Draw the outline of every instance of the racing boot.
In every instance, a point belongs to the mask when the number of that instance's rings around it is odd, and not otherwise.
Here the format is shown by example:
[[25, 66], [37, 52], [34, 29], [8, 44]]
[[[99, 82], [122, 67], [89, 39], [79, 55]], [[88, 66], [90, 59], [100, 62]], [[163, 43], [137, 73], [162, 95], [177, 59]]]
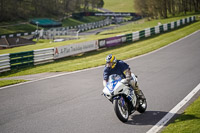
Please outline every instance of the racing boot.
[[143, 93], [139, 88], [138, 86], [135, 86], [134, 90], [139, 99], [144, 100], [146, 99]]

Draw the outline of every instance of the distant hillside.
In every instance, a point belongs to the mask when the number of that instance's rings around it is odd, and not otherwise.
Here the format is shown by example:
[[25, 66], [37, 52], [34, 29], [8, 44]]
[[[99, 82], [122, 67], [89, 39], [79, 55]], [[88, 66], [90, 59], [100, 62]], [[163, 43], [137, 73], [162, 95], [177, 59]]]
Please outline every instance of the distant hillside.
[[133, 3], [134, 0], [104, 0], [104, 6], [103, 8], [107, 9], [114, 12], [134, 12], [133, 5], [134, 1]]

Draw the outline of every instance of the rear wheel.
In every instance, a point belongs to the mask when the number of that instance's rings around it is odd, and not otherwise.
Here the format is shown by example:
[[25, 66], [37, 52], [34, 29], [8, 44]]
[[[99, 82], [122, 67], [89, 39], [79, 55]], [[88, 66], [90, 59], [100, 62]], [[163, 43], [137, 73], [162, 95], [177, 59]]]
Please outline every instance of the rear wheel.
[[139, 105], [137, 109], [138, 112], [140, 113], [144, 113], [146, 111], [147, 105], [146, 99], [142, 99], [144, 100], [139, 100], [139, 104], [138, 102]]
[[122, 96], [120, 99], [116, 99], [113, 101], [114, 107], [115, 112], [117, 116], [119, 119], [120, 120], [123, 122], [127, 122], [128, 121], [129, 113], [128, 108], [128, 104]]

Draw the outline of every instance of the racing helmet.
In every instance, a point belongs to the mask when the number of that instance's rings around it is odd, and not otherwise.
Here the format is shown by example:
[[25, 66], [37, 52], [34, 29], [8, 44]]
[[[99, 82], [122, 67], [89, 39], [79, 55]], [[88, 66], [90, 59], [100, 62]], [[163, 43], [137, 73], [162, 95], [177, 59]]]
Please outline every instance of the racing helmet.
[[116, 65], [116, 63], [117, 61], [115, 56], [111, 54], [109, 54], [106, 58], [105, 60], [107, 65], [107, 63], [112, 63], [111, 69], [112, 68], [113, 69]]

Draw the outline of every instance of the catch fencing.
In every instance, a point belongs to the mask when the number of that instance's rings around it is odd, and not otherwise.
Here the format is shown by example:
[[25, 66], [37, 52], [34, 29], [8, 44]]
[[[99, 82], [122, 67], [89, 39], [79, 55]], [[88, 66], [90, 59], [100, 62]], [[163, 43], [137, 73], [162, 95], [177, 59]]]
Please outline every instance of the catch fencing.
[[45, 63], [52, 62], [57, 59], [75, 55], [91, 51], [97, 50], [101, 48], [111, 47], [123, 44], [129, 42], [133, 42], [150, 37], [150, 36], [163, 33], [180, 27], [186, 24], [187, 24], [191, 23], [195, 21], [195, 16], [190, 17], [186, 18], [162, 25], [159, 25], [139, 31], [123, 35], [120, 35], [108, 38], [102, 39], [86, 42], [79, 43], [56, 47], [43, 49], [36, 50], [23, 52], [6, 54], [0, 55], [0, 73], [3, 72], [18, 68], [26, 67]]

